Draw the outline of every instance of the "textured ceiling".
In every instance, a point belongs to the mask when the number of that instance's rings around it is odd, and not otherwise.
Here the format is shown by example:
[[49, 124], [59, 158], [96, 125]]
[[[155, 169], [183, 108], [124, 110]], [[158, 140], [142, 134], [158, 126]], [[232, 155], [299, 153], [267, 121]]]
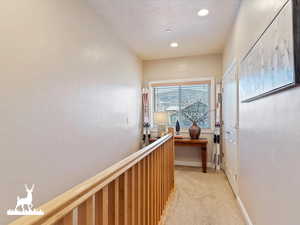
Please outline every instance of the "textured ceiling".
[[[201, 54], [218, 53], [223, 51], [224, 45], [230, 31], [238, 10], [240, 4], [240, 0], [89, 0], [97, 11], [127, 45], [139, 56], [143, 59], [153, 59], [186, 56]], [[206, 17], [198, 17], [197, 12], [203, 8], [210, 9], [210, 14]], [[179, 48], [170, 48], [169, 43], [173, 41], [179, 42]], [[166, 32], [165, 29], [171, 29], [171, 32]]]

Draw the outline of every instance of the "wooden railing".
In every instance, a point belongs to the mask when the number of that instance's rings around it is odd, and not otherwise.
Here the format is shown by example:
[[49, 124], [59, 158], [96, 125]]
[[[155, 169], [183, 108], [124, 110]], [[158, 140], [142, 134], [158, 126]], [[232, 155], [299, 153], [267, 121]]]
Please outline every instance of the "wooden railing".
[[46, 214], [42, 216], [24, 216], [9, 224], [12, 225], [114, 225], [158, 225], [166, 205], [167, 201], [174, 188], [174, 134], [172, 129], [169, 129], [169, 133], [155, 142], [131, 155], [123, 160], [81, 184], [78, 185], [38, 208]]

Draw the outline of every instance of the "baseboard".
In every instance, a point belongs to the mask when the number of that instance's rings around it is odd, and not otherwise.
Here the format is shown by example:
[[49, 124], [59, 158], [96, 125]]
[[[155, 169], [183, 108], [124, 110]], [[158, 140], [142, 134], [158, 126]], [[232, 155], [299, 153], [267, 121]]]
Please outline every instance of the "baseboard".
[[244, 218], [247, 224], [248, 225], [253, 225], [253, 224], [245, 207], [243, 203], [239, 197], [240, 196], [236, 196], [239, 206], [242, 212]]
[[245, 207], [243, 203], [239, 197], [237, 193], [235, 193], [235, 192], [229, 181], [229, 179], [226, 168], [225, 166], [224, 169], [223, 169], [227, 179], [229, 185], [232, 190], [232, 192], [236, 198], [241, 211], [245, 221], [247, 225], [253, 225], [253, 224]]
[[[198, 167], [202, 167], [202, 163], [201, 162], [191, 161], [175, 161], [175, 165], [179, 166], [183, 166]], [[212, 163], [208, 162], [207, 165], [207, 167], [212, 168], [213, 168], [213, 167]]]

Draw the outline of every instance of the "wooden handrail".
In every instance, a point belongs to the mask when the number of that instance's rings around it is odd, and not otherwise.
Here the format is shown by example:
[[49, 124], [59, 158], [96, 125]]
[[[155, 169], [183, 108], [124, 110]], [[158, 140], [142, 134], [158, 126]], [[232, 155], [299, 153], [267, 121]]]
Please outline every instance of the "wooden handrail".
[[[168, 134], [142, 149], [136, 152], [84, 182], [76, 186], [39, 207], [45, 214], [42, 216], [23, 216], [8, 225], [73, 225], [73, 213], [74, 209], [78, 209], [78, 225], [109, 225], [113, 224], [117, 225], [157, 225], [168, 198], [174, 187], [174, 173], [173, 169], [174, 159], [174, 131], [170, 128]], [[109, 212], [107, 208], [116, 205], [120, 205]], [[160, 212], [155, 212], [157, 206]], [[134, 196], [136, 190], [138, 196]], [[129, 200], [127, 194], [131, 196]]]

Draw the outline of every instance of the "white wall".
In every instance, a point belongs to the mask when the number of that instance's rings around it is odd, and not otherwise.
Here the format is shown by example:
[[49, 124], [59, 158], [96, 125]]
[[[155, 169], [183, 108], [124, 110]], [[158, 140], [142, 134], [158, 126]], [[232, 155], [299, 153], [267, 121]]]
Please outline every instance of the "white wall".
[[[202, 77], [212, 77], [220, 80], [222, 73], [222, 56], [219, 54], [213, 54], [211, 55], [205, 55], [185, 57], [155, 60], [143, 61], [143, 67], [144, 85], [147, 86], [149, 82], [154, 81], [172, 80], [181, 79], [198, 79]], [[192, 164], [199, 163], [200, 161], [200, 150], [193, 147], [189, 147], [179, 146], [176, 149], [176, 161], [185, 162], [192, 162]], [[212, 135], [203, 133], [202, 137], [205, 137], [209, 139], [209, 143], [208, 150], [209, 153], [208, 160], [211, 161], [212, 145]], [[184, 134], [188, 136], [188, 133]]]
[[0, 160], [0, 225], [5, 224], [15, 218], [4, 215], [7, 209], [15, 207], [17, 195], [21, 196], [25, 195], [24, 184], [35, 184], [34, 203], [36, 207], [97, 173], [128, 155], [139, 148], [140, 123], [140, 91], [142, 79], [142, 71], [141, 62], [111, 32], [84, 0], [30, 0], [24, 1], [8, 0], [1, 3], [0, 15], [0, 140], [1, 155]]
[[185, 57], [164, 59], [143, 61], [143, 69], [144, 83], [146, 84], [151, 81], [163, 80], [182, 79], [195, 78], [208, 77], [208, 76], [220, 78], [222, 74], [222, 56], [219, 54], [213, 54], [209, 55], [204, 55]]
[[[240, 181], [239, 186], [240, 192], [240, 196], [251, 218], [254, 225], [294, 225], [299, 224], [300, 181], [298, 173], [300, 166], [299, 160], [300, 156], [299, 145], [300, 147], [300, 124], [299, 120], [300, 102], [300, 89], [298, 87], [245, 104], [240, 104]], [[243, 0], [241, 6], [240, 11], [230, 39], [225, 50], [223, 59], [224, 71], [234, 58], [240, 60], [263, 31], [286, 0]]]

